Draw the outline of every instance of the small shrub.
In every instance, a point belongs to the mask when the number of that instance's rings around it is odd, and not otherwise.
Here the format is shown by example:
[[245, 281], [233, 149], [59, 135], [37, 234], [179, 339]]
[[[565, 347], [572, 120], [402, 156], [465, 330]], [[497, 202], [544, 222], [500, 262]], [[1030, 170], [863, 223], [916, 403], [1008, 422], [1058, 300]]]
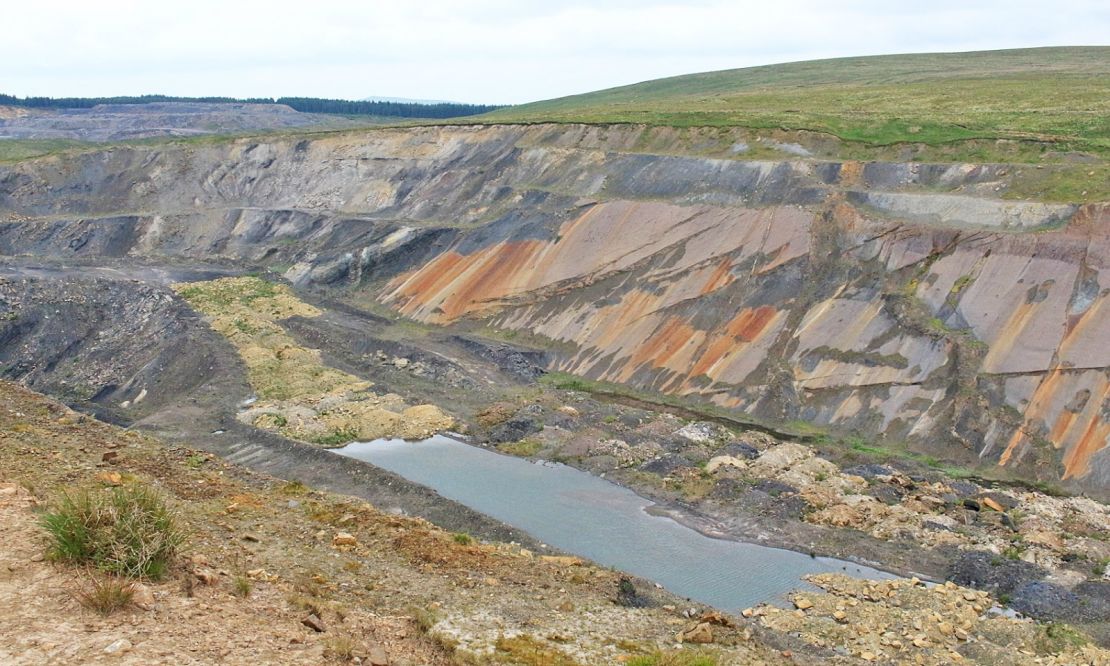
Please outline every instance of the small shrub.
[[86, 587], [72, 593], [74, 597], [82, 607], [96, 612], [104, 616], [110, 615], [130, 605], [134, 594], [134, 589], [131, 583], [111, 577], [92, 575]]
[[136, 484], [123, 487], [97, 491], [84, 490], [73, 494], [64, 493], [41, 520], [49, 536], [49, 555], [52, 560], [91, 565], [107, 573], [138, 578], [161, 579], [185, 537], [176, 525], [174, 516], [159, 494], [148, 488]]
[[453, 535], [453, 540], [456, 544], [465, 545], [469, 545], [473, 543], [474, 539], [469, 534], [460, 532]]
[[236, 595], [237, 596], [245, 598], [249, 596], [252, 590], [252, 582], [248, 577], [241, 575], [235, 575], [232, 581], [233, 590]]

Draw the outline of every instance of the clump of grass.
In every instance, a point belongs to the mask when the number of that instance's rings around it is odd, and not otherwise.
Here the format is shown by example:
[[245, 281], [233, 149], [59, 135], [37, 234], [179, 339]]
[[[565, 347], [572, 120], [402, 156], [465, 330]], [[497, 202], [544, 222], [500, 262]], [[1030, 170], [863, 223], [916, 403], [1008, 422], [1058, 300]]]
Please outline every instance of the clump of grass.
[[356, 440], [360, 437], [358, 430], [351, 428], [344, 428], [319, 436], [312, 438], [311, 442], [327, 447], [336, 447]]
[[302, 482], [295, 480], [283, 484], [279, 490], [281, 494], [289, 496], [303, 496], [309, 492], [309, 488]]
[[354, 638], [348, 635], [340, 634], [328, 638], [325, 642], [325, 656], [337, 661], [346, 662], [353, 661], [356, 655], [358, 649], [358, 645]]
[[1036, 640], [1038, 652], [1045, 654], [1057, 654], [1071, 650], [1081, 648], [1089, 643], [1089, 639], [1083, 634], [1074, 628], [1064, 623], [1052, 622], [1041, 627]]
[[463, 532], [453, 534], [453, 540], [456, 544], [463, 545], [471, 545], [474, 541], [473, 536]]
[[440, 619], [434, 610], [427, 608], [412, 606], [408, 611], [420, 632], [426, 635]]
[[94, 611], [103, 616], [108, 616], [130, 605], [134, 595], [134, 588], [131, 583], [112, 577], [92, 575], [84, 588], [77, 590], [72, 593], [74, 597], [82, 607]]
[[73, 493], [64, 493], [41, 519], [49, 538], [48, 554], [52, 560], [79, 564], [87, 564], [107, 573], [136, 578], [160, 579], [165, 575], [185, 536], [176, 524], [175, 517], [159, 493], [147, 487], [135, 484], [107, 490], [83, 490]]
[[235, 595], [244, 598], [248, 597], [252, 591], [253, 587], [252, 581], [247, 577], [243, 575], [235, 575], [232, 581], [233, 591]]
[[520, 457], [529, 457], [538, 453], [542, 448], [542, 444], [536, 440], [526, 439], [518, 442], [498, 444], [498, 450], [507, 454]]

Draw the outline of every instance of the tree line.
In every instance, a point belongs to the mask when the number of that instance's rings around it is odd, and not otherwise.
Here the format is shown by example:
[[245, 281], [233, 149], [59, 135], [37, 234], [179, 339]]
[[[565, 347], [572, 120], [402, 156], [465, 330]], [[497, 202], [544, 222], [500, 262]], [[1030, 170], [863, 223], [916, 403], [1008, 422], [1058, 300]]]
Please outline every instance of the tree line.
[[503, 106], [453, 103], [431, 103], [376, 101], [359, 101], [303, 97], [257, 98], [205, 97], [181, 97], [153, 95], [79, 98], [75, 97], [54, 98], [50, 97], [29, 97], [21, 98], [0, 93], [0, 105], [34, 108], [69, 109], [91, 108], [103, 104], [140, 104], [164, 102], [277, 104], [286, 105], [299, 112], [346, 115], [365, 115], [410, 118], [449, 118], [481, 114], [498, 109]]

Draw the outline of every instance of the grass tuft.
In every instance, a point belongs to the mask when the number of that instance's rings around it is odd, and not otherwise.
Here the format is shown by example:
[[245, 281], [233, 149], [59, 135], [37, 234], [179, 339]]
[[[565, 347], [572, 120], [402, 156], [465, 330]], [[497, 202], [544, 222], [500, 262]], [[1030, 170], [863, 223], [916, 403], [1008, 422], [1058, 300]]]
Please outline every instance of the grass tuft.
[[49, 538], [48, 555], [55, 561], [91, 565], [106, 573], [137, 578], [159, 579], [165, 576], [172, 560], [184, 539], [184, 533], [177, 527], [174, 514], [156, 491], [140, 485], [130, 485], [108, 490], [83, 490], [73, 493], [63, 493], [41, 519]]
[[74, 597], [82, 607], [94, 611], [103, 616], [109, 616], [131, 604], [134, 594], [134, 586], [130, 583], [113, 577], [101, 576], [93, 574], [89, 578], [86, 586], [72, 593]]

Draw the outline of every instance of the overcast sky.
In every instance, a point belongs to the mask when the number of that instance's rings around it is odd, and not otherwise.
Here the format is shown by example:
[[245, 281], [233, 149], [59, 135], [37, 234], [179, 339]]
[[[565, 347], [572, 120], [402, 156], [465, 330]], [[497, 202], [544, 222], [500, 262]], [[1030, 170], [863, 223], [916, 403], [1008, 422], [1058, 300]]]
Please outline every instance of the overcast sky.
[[76, 2], [9, 0], [0, 11], [0, 92], [19, 95], [82, 96], [145, 94], [252, 96], [313, 96], [355, 99], [373, 96], [447, 99], [466, 102], [513, 103], [549, 98], [678, 74], [805, 59], [852, 55], [1110, 43], [1110, 0], [976, 0], [878, 1], [794, 0], [657, 2], [653, 0], [458, 0], [269, 0], [264, 2], [225, 0], [83, 0]]

